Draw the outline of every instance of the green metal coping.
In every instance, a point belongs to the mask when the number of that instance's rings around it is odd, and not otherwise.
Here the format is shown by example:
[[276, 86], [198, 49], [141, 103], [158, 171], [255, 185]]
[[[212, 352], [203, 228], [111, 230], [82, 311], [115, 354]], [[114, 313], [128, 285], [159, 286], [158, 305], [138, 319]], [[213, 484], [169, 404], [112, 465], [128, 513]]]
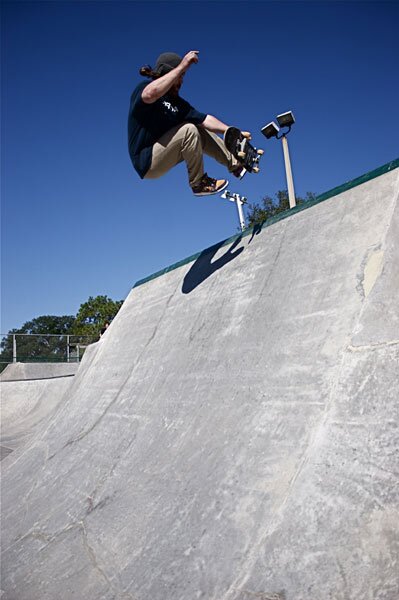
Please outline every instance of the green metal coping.
[[[268, 219], [261, 224], [262, 229], [297, 213], [312, 207], [324, 201], [387, 173], [399, 167], [399, 159], [396, 159], [374, 170], [330, 190], [316, 197], [315, 200], [309, 201], [300, 206], [288, 210]], [[161, 270], [147, 277], [136, 282], [132, 288], [138, 287], [171, 271], [179, 268], [197, 259], [200, 255], [210, 252], [217, 247], [221, 248], [233, 242], [239, 238], [251, 235], [256, 227], [256, 225], [240, 233], [235, 235], [206, 249], [188, 257]]]

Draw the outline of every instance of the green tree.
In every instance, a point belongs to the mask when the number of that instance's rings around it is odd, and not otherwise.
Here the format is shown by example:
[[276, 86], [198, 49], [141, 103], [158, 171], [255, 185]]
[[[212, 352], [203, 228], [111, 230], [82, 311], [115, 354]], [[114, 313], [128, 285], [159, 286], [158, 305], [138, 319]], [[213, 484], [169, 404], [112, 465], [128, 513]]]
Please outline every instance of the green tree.
[[48, 360], [50, 361], [65, 360], [66, 354], [66, 334], [70, 333], [75, 320], [75, 316], [56, 316], [49, 315], [45, 316], [40, 316], [32, 320], [27, 322], [20, 329], [12, 329], [6, 337], [4, 337], [0, 344], [1, 351], [0, 356], [0, 361], [5, 367], [5, 363], [11, 362], [13, 358], [13, 334], [20, 334], [16, 336], [17, 346], [17, 357], [18, 361], [26, 361]]
[[75, 319], [72, 331], [73, 335], [81, 335], [99, 336], [102, 328], [106, 322], [111, 322], [123, 304], [123, 300], [115, 301], [109, 298], [105, 295], [100, 295], [95, 297], [91, 297], [84, 303], [80, 307]]
[[65, 361], [67, 356], [67, 334], [69, 338], [69, 347], [70, 357], [82, 356], [85, 346], [98, 340], [100, 332], [106, 321], [111, 322], [122, 305], [123, 301], [114, 301], [106, 296], [98, 296], [96, 297], [89, 297], [87, 301], [81, 305], [76, 316], [41, 316], [27, 322], [19, 329], [11, 329], [0, 343], [0, 373], [13, 359], [13, 334], [24, 334], [16, 336], [17, 344], [17, 360], [22, 362], [45, 361], [53, 362], [58, 361]]
[[[260, 204], [249, 204], [247, 210], [247, 216], [248, 226], [250, 227], [256, 224], [261, 223], [272, 217], [289, 209], [289, 205], [288, 190], [280, 190], [275, 195], [274, 200], [271, 196], [266, 196], [261, 200]], [[296, 204], [299, 206], [309, 201], [316, 199], [316, 195], [312, 192], [307, 192], [305, 198], [296, 197]]]

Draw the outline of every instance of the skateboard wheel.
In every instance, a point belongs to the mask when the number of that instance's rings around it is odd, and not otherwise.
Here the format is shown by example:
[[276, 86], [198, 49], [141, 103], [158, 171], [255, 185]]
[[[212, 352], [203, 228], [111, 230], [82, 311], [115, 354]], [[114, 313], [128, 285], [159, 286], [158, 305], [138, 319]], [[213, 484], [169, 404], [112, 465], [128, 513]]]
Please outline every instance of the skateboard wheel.
[[264, 150], [262, 149], [258, 149], [257, 152], [258, 155], [262, 155], [264, 154]]
[[238, 157], [243, 158], [245, 157], [245, 152], [239, 152], [237, 153]]
[[255, 173], [259, 173], [260, 170], [259, 167], [254, 167], [253, 172]]

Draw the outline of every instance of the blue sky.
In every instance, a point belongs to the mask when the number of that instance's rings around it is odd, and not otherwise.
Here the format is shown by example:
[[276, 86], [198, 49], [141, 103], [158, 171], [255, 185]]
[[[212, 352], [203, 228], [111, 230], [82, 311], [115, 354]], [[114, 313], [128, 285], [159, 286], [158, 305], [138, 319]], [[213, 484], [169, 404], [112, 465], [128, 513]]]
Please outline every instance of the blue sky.
[[[230, 189], [246, 195], [251, 203], [286, 187], [280, 141], [264, 139], [259, 129], [281, 112], [292, 109], [297, 121], [289, 138], [296, 194], [321, 193], [397, 158], [399, 89], [397, 73], [399, 43], [397, 35], [399, 4], [395, 2], [121, 2], [117, 1], [29, 2], [2, 2], [2, 189], [2, 333], [40, 315], [76, 314], [79, 307], [90, 295], [106, 294], [116, 300], [126, 297], [135, 281], [238, 232], [235, 206], [217, 196], [196, 199], [189, 190], [184, 164], [157, 181], [141, 181], [132, 168], [127, 151], [127, 114], [131, 90], [142, 80], [137, 71], [144, 63], [154, 64], [160, 52], [199, 50], [200, 61], [186, 75], [181, 94], [202, 112], [213, 114], [227, 123], [252, 132], [254, 143], [266, 149], [261, 172], [229, 185]], [[220, 178], [226, 175], [222, 166], [206, 160], [209, 175]]]

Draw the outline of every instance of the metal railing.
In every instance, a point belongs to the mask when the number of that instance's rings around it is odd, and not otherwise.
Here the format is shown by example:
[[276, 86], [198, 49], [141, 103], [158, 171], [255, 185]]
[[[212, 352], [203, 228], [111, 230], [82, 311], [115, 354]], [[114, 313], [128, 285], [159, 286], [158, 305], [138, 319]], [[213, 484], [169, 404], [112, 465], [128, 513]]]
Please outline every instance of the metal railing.
[[[56, 334], [39, 334], [17, 333], [0, 334], [1, 339], [0, 364], [6, 364], [20, 362], [79, 362], [83, 354], [86, 347], [92, 343], [97, 342], [100, 336], [86, 335]], [[5, 343], [5, 338], [13, 338], [9, 344]], [[38, 337], [37, 341], [31, 340]], [[23, 340], [19, 338], [27, 338], [27, 340]]]

